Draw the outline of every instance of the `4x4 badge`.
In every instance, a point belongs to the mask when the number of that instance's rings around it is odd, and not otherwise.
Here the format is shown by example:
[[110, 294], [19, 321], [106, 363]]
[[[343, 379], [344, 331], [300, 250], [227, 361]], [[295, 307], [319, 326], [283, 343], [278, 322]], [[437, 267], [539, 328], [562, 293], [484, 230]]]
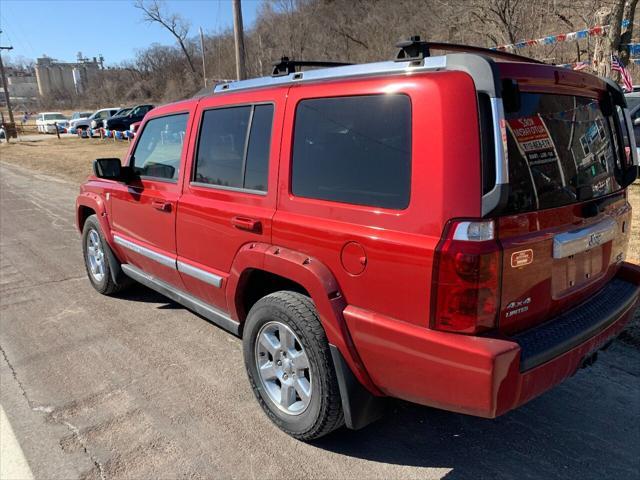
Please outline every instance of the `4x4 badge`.
[[531, 249], [523, 250], [512, 253], [511, 258], [511, 267], [514, 268], [521, 267], [533, 263], [533, 250]]

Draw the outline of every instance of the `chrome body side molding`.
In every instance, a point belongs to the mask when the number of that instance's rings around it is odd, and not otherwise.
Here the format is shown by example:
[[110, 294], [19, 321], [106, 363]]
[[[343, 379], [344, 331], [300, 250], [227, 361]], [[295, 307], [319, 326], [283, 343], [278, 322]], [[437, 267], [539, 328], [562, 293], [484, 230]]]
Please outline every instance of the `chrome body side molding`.
[[179, 272], [190, 276], [218, 288], [222, 286], [222, 277], [188, 264], [182, 261], [178, 261], [174, 258], [168, 256], [157, 252], [129, 240], [125, 239], [114, 233], [114, 242], [119, 245], [127, 249], [142, 255], [167, 267], [178, 270]]
[[208, 304], [156, 278], [129, 264], [123, 264], [122, 269], [124, 273], [136, 281], [181, 304], [187, 308], [201, 315], [222, 328], [239, 337], [240, 329], [240, 323], [230, 318], [227, 314]]
[[585, 251], [603, 244], [614, 239], [618, 228], [617, 222], [612, 217], [607, 217], [602, 220], [592, 225], [563, 233], [555, 236], [553, 242], [553, 257], [557, 259], [567, 257]]
[[168, 256], [159, 253], [133, 242], [125, 239], [116, 234], [113, 237], [115, 243], [125, 248], [148, 258], [168, 267], [176, 269], [176, 260]]
[[185, 274], [216, 287], [216, 288], [220, 288], [222, 283], [222, 277], [193, 266], [178, 260], [177, 263], [177, 268], [179, 272]]

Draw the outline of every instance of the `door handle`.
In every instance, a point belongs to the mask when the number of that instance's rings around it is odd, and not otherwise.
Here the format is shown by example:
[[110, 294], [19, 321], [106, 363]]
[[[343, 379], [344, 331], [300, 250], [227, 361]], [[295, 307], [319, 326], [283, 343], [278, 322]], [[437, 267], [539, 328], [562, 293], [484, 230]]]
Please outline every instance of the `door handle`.
[[161, 211], [166, 212], [170, 212], [171, 210], [171, 203], [169, 202], [159, 201], [153, 200], [151, 203], [153, 207], [154, 208]]
[[261, 229], [261, 223], [259, 220], [245, 217], [236, 216], [231, 219], [231, 222], [234, 227], [243, 230], [260, 233]]

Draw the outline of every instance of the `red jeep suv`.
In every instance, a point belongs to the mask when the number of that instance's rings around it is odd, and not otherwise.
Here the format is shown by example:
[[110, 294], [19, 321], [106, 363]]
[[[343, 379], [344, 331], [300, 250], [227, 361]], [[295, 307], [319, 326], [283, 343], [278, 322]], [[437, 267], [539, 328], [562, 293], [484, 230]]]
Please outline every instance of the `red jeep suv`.
[[630, 234], [631, 209], [625, 188], [636, 178], [638, 161], [624, 96], [616, 84], [591, 75], [543, 64], [521, 57], [469, 47], [447, 46], [456, 52], [432, 57], [429, 44], [415, 39], [405, 43], [394, 61], [299, 70], [300, 66], [323, 66], [318, 62], [280, 61], [272, 76], [218, 85], [211, 95], [155, 108], [147, 114], [122, 166], [119, 159], [96, 159], [93, 174], [81, 187], [76, 210], [89, 280], [99, 293], [114, 294], [135, 280], [173, 299], [242, 339], [246, 369], [258, 402], [276, 425], [296, 438], [310, 441], [344, 425], [358, 429], [380, 416], [386, 396], [492, 419], [536, 397], [593, 361], [596, 352], [622, 331], [639, 303], [640, 268], [624, 261]]

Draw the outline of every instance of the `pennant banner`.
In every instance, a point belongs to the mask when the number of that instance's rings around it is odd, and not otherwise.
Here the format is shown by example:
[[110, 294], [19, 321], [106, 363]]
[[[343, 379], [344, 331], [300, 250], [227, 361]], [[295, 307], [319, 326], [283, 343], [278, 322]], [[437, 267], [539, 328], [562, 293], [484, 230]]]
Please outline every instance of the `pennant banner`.
[[[595, 26], [588, 29], [584, 29], [579, 31], [555, 35], [548, 36], [537, 39], [526, 40], [511, 44], [492, 47], [493, 50], [504, 51], [511, 51], [523, 48], [529, 46], [552, 45], [563, 42], [575, 41], [589, 37], [600, 36], [604, 35], [611, 25], [606, 25], [604, 26]], [[629, 24], [629, 20], [624, 20], [622, 23], [622, 28], [626, 28]], [[638, 51], [640, 54], [640, 44], [630, 44], [630, 49], [632, 45], [638, 46]]]
[[581, 62], [577, 62], [562, 64], [557, 64], [556, 66], [565, 68], [569, 68], [575, 70], [582, 70], [586, 68], [591, 66], [591, 62], [589, 61], [579, 61]]

